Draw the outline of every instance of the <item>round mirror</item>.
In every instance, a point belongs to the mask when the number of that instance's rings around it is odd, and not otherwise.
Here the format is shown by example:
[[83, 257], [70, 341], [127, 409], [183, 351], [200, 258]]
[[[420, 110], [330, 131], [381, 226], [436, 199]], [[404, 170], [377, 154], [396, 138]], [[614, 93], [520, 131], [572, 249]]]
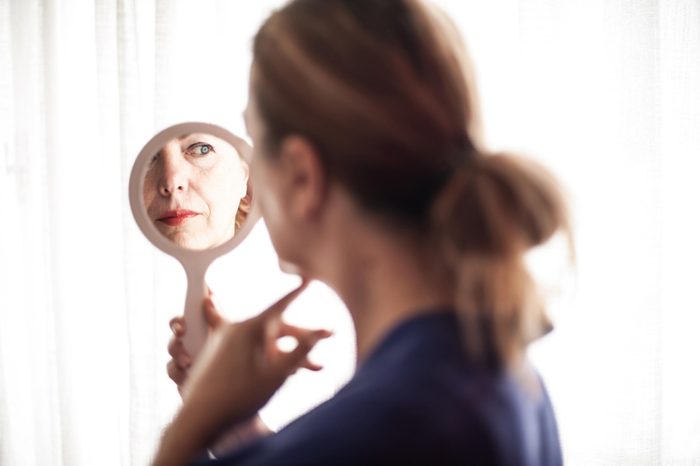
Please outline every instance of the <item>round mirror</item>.
[[164, 129], [147, 142], [136, 159], [130, 176], [129, 191], [131, 208], [136, 222], [144, 234], [157, 248], [174, 257], [182, 264], [187, 274], [188, 286], [184, 314], [187, 331], [183, 342], [191, 356], [195, 358], [206, 340], [207, 328], [201, 310], [202, 301], [207, 292], [205, 274], [212, 261], [230, 251], [243, 241], [260, 217], [253, 202], [249, 171], [251, 148], [245, 141], [221, 127], [205, 123], [183, 123]]

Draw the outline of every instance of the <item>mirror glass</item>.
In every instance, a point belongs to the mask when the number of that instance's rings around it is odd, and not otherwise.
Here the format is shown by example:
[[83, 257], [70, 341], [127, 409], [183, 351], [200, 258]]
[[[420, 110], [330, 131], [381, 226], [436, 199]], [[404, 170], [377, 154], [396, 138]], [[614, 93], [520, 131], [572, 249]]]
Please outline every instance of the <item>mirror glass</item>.
[[214, 248], [233, 238], [235, 232], [240, 229], [250, 207], [251, 198], [248, 188], [248, 165], [239, 152], [232, 144], [223, 139], [206, 132], [194, 132], [176, 136], [166, 142], [151, 157], [147, 166], [143, 184], [143, 199], [149, 219], [160, 233], [170, 241], [185, 249], [198, 250]]
[[192, 357], [196, 357], [207, 337], [207, 328], [201, 309], [202, 300], [209, 290], [204, 278], [209, 265], [218, 257], [231, 251], [244, 240], [260, 217], [254, 202], [249, 179], [249, 166], [252, 149], [245, 141], [221, 127], [206, 123], [182, 123], [165, 129], [154, 136], [147, 142], [134, 162], [129, 183], [129, 195], [132, 212], [138, 226], [155, 247], [177, 259], [184, 267], [187, 277], [187, 289], [184, 312], [187, 333], [184, 338], [185, 346]]

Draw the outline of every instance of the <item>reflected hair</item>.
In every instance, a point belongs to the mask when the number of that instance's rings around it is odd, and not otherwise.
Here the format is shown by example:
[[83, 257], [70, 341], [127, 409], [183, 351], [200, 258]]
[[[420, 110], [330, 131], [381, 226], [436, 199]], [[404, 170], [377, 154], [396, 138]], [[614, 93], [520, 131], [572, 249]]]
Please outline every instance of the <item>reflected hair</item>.
[[513, 155], [489, 153], [483, 146], [476, 87], [466, 49], [456, 27], [442, 11], [420, 0], [293, 0], [266, 20], [253, 41], [252, 91], [266, 129], [263, 142], [266, 155], [273, 157], [279, 144], [290, 134], [301, 134], [316, 146], [322, 165], [330, 177], [343, 185], [362, 207], [437, 242], [439, 253], [454, 287], [454, 306], [463, 324], [465, 349], [474, 360], [498, 368], [519, 362], [528, 344], [552, 329], [523, 258], [525, 251], [546, 241], [560, 228], [570, 235], [566, 205], [556, 181], [548, 171], [533, 162]]
[[251, 185], [252, 184], [248, 183], [246, 194], [240, 201], [238, 209], [236, 213], [235, 220], [235, 227], [236, 231], [239, 231], [247, 218], [252, 204], [252, 196]]

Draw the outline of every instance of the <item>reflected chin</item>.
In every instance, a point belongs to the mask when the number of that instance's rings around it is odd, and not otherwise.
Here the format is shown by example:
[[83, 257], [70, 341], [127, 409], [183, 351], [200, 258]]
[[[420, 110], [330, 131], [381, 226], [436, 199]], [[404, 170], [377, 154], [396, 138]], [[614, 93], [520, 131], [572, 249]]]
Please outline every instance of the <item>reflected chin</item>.
[[193, 237], [185, 232], [177, 232], [169, 237], [170, 240], [178, 246], [185, 249], [192, 250], [199, 250], [208, 249], [211, 245], [200, 238]]
[[187, 229], [175, 228], [165, 225], [160, 222], [156, 221], [155, 224], [159, 232], [168, 240], [179, 247], [190, 250], [203, 250], [211, 246], [205, 242], [201, 236], [194, 234]]
[[192, 250], [202, 250], [214, 248], [223, 244], [231, 239], [236, 234], [235, 222], [232, 222], [224, 234], [216, 234], [217, 230], [208, 225], [196, 220], [204, 218], [201, 216], [194, 216], [191, 220], [175, 225], [159, 220], [153, 220], [154, 225], [161, 235], [174, 244], [181, 248]]

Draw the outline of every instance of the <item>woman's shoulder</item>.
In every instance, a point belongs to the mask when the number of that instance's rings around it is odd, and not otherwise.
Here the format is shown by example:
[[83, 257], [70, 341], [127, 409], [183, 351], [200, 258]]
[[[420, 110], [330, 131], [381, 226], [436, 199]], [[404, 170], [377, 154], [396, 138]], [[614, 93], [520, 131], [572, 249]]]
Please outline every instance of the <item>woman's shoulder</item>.
[[335, 397], [301, 420], [297, 427], [300, 435], [310, 431], [341, 452], [345, 446], [352, 450], [362, 445], [363, 453], [406, 455], [404, 459], [432, 457], [430, 464], [442, 464], [436, 459], [442, 455], [445, 464], [474, 463], [474, 458], [482, 458], [485, 464], [560, 464], [559, 442], [553, 410], [541, 378], [527, 362], [520, 371], [497, 371], [475, 367], [466, 360], [459, 329], [453, 314], [446, 313], [421, 317], [404, 323], [386, 337], [352, 379]]
[[[298, 419], [276, 434], [248, 448], [246, 461], [226, 463], [249, 465], [288, 464], [401, 464], [479, 464], [547, 465], [560, 463], [541, 461], [543, 451], [558, 451], [558, 440], [551, 407], [540, 379], [535, 376], [535, 391], [528, 389], [518, 378], [508, 374], [477, 369], [466, 363], [458, 336], [449, 316], [436, 315], [405, 323], [389, 334], [358, 370], [353, 379], [332, 398]], [[531, 458], [526, 463], [517, 458]]]
[[561, 462], [542, 461], [543, 454], [556, 459], [559, 449], [556, 429], [548, 429], [541, 418], [554, 419], [548, 411], [531, 405], [524, 405], [519, 393], [507, 382], [491, 379], [468, 382], [459, 391], [452, 382], [436, 381], [428, 377], [412, 380], [416, 385], [401, 387], [398, 378], [385, 385], [368, 383], [348, 386], [334, 397], [295, 421], [279, 432], [251, 447], [243, 460], [224, 464], [256, 465], [291, 464], [319, 465], [430, 464], [437, 465], [470, 464], [555, 465]]

